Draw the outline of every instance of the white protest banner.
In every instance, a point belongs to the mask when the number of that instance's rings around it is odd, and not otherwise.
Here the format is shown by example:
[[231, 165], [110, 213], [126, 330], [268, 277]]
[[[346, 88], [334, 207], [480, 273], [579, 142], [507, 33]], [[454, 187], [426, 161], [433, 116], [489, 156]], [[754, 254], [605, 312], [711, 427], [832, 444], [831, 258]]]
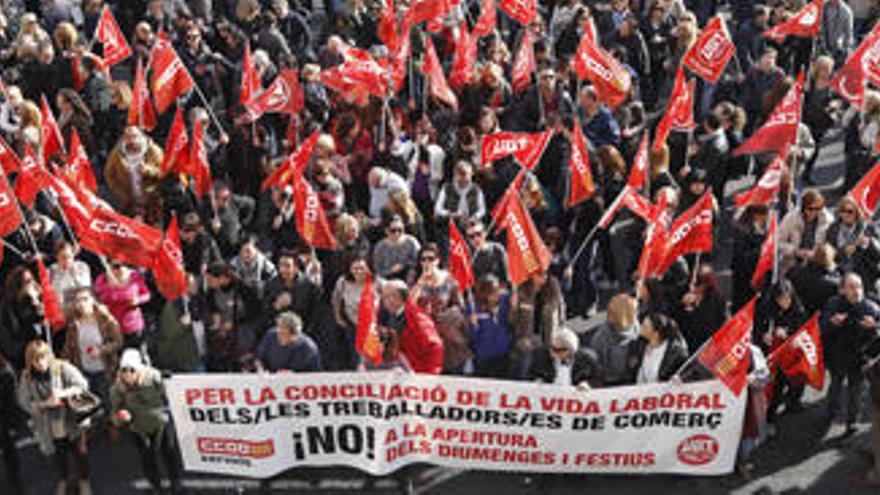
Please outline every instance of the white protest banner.
[[411, 463], [422, 462], [459, 468], [514, 471], [590, 473], [675, 473], [712, 476], [732, 471], [741, 434], [746, 393], [736, 398], [718, 380], [676, 385], [666, 383], [587, 391], [542, 384], [386, 372], [362, 373], [274, 374], [201, 374], [175, 375], [166, 386], [186, 470], [265, 478], [294, 467], [339, 465], [354, 467], [379, 476]]

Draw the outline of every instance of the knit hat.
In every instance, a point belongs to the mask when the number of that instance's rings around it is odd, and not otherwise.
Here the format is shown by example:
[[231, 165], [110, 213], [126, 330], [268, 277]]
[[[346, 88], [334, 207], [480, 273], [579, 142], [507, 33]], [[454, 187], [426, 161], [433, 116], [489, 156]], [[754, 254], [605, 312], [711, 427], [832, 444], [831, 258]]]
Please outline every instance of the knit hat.
[[138, 371], [145, 367], [139, 350], [130, 348], [125, 350], [122, 355], [119, 365], [120, 369], [131, 368]]

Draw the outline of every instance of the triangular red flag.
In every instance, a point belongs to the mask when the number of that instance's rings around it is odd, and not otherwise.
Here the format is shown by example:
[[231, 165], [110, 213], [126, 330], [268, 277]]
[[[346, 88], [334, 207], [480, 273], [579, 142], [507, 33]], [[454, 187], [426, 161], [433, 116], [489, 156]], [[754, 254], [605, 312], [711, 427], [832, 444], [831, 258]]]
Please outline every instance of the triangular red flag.
[[425, 38], [425, 58], [422, 69], [425, 76], [428, 80], [430, 93], [434, 98], [443, 103], [457, 109], [458, 107], [458, 101], [456, 95], [449, 86], [447, 82], [430, 36]]
[[471, 83], [474, 73], [474, 66], [477, 59], [478, 49], [477, 38], [468, 33], [466, 21], [462, 21], [459, 27], [459, 35], [456, 40], [454, 56], [449, 78], [449, 83], [451, 87], [459, 89]]
[[480, 15], [475, 24], [471, 33], [475, 37], [482, 37], [487, 36], [493, 33], [496, 27], [497, 21], [496, 0], [482, 0], [480, 7]]
[[160, 114], [165, 112], [175, 101], [179, 97], [187, 93], [195, 87], [195, 83], [171, 44], [167, 41], [157, 40], [152, 50], [150, 59], [151, 79], [151, 85], [157, 110]]
[[299, 83], [297, 72], [291, 69], [283, 69], [276, 79], [265, 90], [245, 104], [246, 112], [244, 122], [254, 122], [266, 113], [280, 113], [293, 115], [302, 110], [304, 102], [303, 90]]
[[188, 290], [188, 285], [180, 243], [177, 216], [173, 215], [165, 234], [161, 247], [158, 251], [152, 268], [157, 288], [166, 300], [173, 301], [187, 294]]
[[128, 109], [127, 122], [127, 126], [137, 126], [150, 132], [157, 124], [157, 117], [151, 101], [149, 89], [147, 85], [145, 73], [142, 62], [138, 60], [135, 67], [135, 74], [132, 89], [132, 99]]
[[536, 70], [535, 56], [532, 39], [528, 29], [526, 29], [520, 42], [520, 46], [514, 59], [511, 71], [512, 88], [515, 93], [521, 92], [528, 88], [532, 82], [532, 75]]
[[713, 251], [713, 228], [714, 198], [708, 190], [697, 202], [677, 217], [669, 228], [666, 247], [662, 262], [655, 269], [654, 274], [660, 278], [678, 258], [689, 254]]
[[808, 37], [814, 37], [818, 36], [822, 22], [823, 0], [813, 0], [790, 18], [784, 22], [770, 28], [763, 33], [764, 36], [780, 43], [784, 41], [787, 36]]
[[97, 192], [97, 184], [95, 176], [85, 148], [81, 143], [78, 131], [73, 126], [71, 135], [68, 158], [65, 167], [65, 173], [70, 178], [72, 183], [78, 186], [87, 188], [93, 192]]
[[698, 356], [698, 360], [702, 364], [720, 380], [738, 397], [746, 386], [749, 368], [751, 364], [751, 336], [754, 317], [755, 298], [753, 298], [718, 330], [712, 336]]
[[94, 38], [103, 44], [103, 58], [108, 66], [112, 66], [132, 55], [132, 50], [121, 31], [109, 7], [105, 4], [95, 30]]
[[806, 324], [793, 334], [782, 344], [768, 356], [768, 364], [778, 365], [789, 380], [796, 384], [806, 383], [817, 390], [823, 390], [825, 372], [824, 371], [823, 348], [819, 325], [819, 317], [818, 313], [808, 320]]
[[517, 21], [523, 26], [527, 26], [536, 18], [538, 11], [538, 7], [537, 0], [499, 0], [498, 7], [505, 12], [513, 19]]
[[383, 0], [382, 4], [383, 8], [378, 21], [376, 30], [376, 34], [379, 39], [388, 49], [389, 53], [395, 53], [399, 48], [400, 41], [400, 36], [398, 32], [398, 24], [394, 0]]
[[409, 5], [403, 19], [403, 23], [404, 31], [408, 31], [414, 25], [423, 22], [430, 22], [442, 19], [455, 4], [449, 0], [414, 0]]
[[147, 268], [152, 268], [157, 251], [161, 248], [162, 236], [161, 231], [143, 223], [118, 213], [106, 207], [99, 207], [94, 210], [88, 225], [80, 237], [80, 242], [83, 247], [99, 255], [104, 255], [113, 260], [117, 260], [122, 263]]
[[777, 105], [762, 126], [744, 142], [732, 152], [735, 157], [744, 154], [772, 151], [784, 152], [788, 146], [796, 142], [798, 128], [801, 118], [801, 110], [803, 95], [803, 88], [804, 72], [800, 72], [796, 82]]
[[300, 236], [309, 246], [319, 249], [334, 250], [338, 245], [329, 224], [319, 197], [302, 174], [297, 174], [294, 179], [294, 206], [296, 225], [297, 230]]
[[632, 85], [631, 76], [623, 65], [607, 52], [597, 45], [592, 35], [584, 32], [573, 61], [572, 66], [579, 79], [588, 79], [595, 88], [598, 99], [614, 109], [629, 97]]
[[872, 218], [875, 211], [880, 200], [880, 161], [874, 167], [857, 182], [849, 192], [848, 196], [856, 202], [860, 207], [867, 218]]
[[463, 292], [469, 289], [475, 282], [470, 253], [464, 239], [461, 234], [454, 221], [450, 219], [449, 224], [449, 271], [451, 275], [456, 281], [458, 285], [459, 291]]
[[488, 166], [493, 162], [508, 155], [513, 155], [522, 166], [529, 170], [536, 166], [553, 135], [553, 130], [549, 129], [543, 132], [530, 134], [526, 133], [517, 133], [504, 131], [484, 136], [482, 140], [481, 157], [481, 163], [484, 168]]
[[167, 138], [164, 152], [163, 161], [160, 169], [163, 176], [168, 173], [172, 172], [177, 173], [187, 173], [190, 167], [190, 145], [186, 130], [181, 107], [178, 106]]
[[301, 175], [309, 164], [320, 134], [320, 130], [315, 130], [304, 142], [279, 165], [274, 169], [264, 181], [261, 187], [262, 192], [273, 186], [283, 187], [293, 182], [296, 176]]
[[18, 229], [23, 221], [22, 215], [14, 193], [4, 173], [0, 175], [0, 237], [4, 237]]
[[861, 108], [866, 87], [866, 81], [869, 80], [876, 85], [880, 85], [880, 58], [875, 54], [880, 53], [880, 22], [877, 22], [874, 27], [861, 43], [849, 56], [842, 67], [835, 72], [830, 83], [831, 87], [851, 104], [856, 107]]
[[382, 363], [382, 346], [379, 338], [377, 316], [377, 305], [373, 285], [373, 274], [368, 274], [361, 293], [358, 310], [358, 318], [355, 337], [355, 347], [357, 352], [366, 359], [375, 364]]
[[768, 230], [760, 250], [760, 255], [751, 280], [752, 287], [757, 291], [762, 287], [765, 277], [768, 273], [772, 272], [778, 255], [777, 237], [777, 219], [775, 214], [772, 213]]
[[611, 223], [618, 211], [625, 208], [646, 221], [650, 221], [654, 214], [654, 207], [649, 200], [644, 197], [631, 187], [627, 185], [618, 195], [612, 203], [605, 210], [599, 220], [598, 225], [603, 228], [607, 228]]
[[41, 128], [42, 140], [42, 155], [44, 160], [47, 160], [56, 153], [62, 151], [64, 143], [64, 138], [45, 96], [41, 95], [41, 110], [42, 124]]
[[19, 200], [28, 208], [33, 207], [35, 199], [39, 192], [49, 186], [49, 181], [47, 177], [52, 177], [44, 167], [28, 142], [25, 142], [25, 155], [24, 155], [21, 168], [16, 179], [15, 188], [15, 194]]
[[648, 133], [644, 132], [632, 164], [628, 178], [627, 183], [632, 188], [637, 191], [643, 188], [646, 183], [649, 165], [648, 146]]
[[250, 48], [249, 43], [245, 43], [245, 48], [242, 65], [241, 74], [241, 79], [239, 91], [239, 101], [243, 104], [247, 103], [259, 93], [261, 89], [260, 78], [253, 60]]
[[525, 170], [521, 169], [515, 177], [513, 181], [507, 188], [502, 196], [497, 202], [490, 212], [491, 223], [495, 225], [495, 230], [500, 231], [503, 227], [503, 220], [502, 215], [504, 215], [507, 208], [507, 204], [513, 196], [519, 196], [522, 185], [525, 178]]
[[671, 130], [682, 131], [691, 131], [696, 126], [693, 113], [695, 89], [695, 80], [685, 82], [684, 71], [680, 66], [677, 72], [672, 92], [665, 111], [658, 124], [653, 146], [654, 150], [660, 150], [665, 143]]
[[700, 77], [715, 84], [720, 77], [731, 58], [735, 55], [736, 48], [731, 38], [724, 21], [720, 15], [716, 15], [709, 22], [702, 31], [700, 35], [690, 48], [682, 59], [682, 63]]
[[49, 325], [53, 333], [60, 331], [65, 326], [66, 322], [64, 314], [57, 294], [51, 282], [49, 275], [41, 258], [37, 259], [38, 276], [41, 289], [44, 319]]
[[571, 185], [569, 197], [569, 208], [592, 196], [596, 190], [591, 170], [585, 137], [581, 128], [580, 122], [576, 119], [574, 123], [572, 135], [572, 143], [569, 163], [569, 167], [571, 176]]
[[390, 58], [388, 71], [389, 71], [393, 94], [397, 94], [403, 87], [406, 77], [408, 69], [409, 61], [411, 54], [411, 41], [409, 32], [407, 30], [401, 38], [401, 43], [396, 52], [393, 52]]
[[662, 194], [651, 215], [645, 233], [644, 246], [639, 260], [637, 272], [642, 280], [652, 277], [657, 276], [657, 268], [663, 264], [669, 238], [669, 224], [671, 220], [668, 205], [668, 198], [667, 194]]
[[734, 201], [738, 208], [743, 208], [750, 205], [770, 205], [776, 198], [777, 194], [781, 187], [783, 178], [787, 171], [786, 159], [784, 154], [777, 156], [767, 167], [758, 181], [751, 189], [735, 195]]
[[19, 171], [22, 167], [21, 160], [11, 146], [0, 135], [0, 166], [2, 166], [2, 171], [8, 175]]
[[550, 254], [535, 226], [529, 213], [522, 203], [518, 195], [511, 195], [502, 218], [501, 223], [506, 231], [507, 242], [508, 270], [512, 284], [515, 288], [527, 280], [532, 275], [541, 271], [546, 271], [550, 264], [551, 258]]
[[78, 238], [83, 236], [90, 222], [94, 209], [91, 202], [86, 197], [88, 189], [81, 189], [75, 190], [73, 185], [67, 181], [64, 177], [60, 178], [49, 176], [50, 182], [50, 186], [57, 196], [63, 214]]
[[213, 187], [210, 165], [207, 154], [207, 149], [205, 144], [204, 127], [201, 121], [197, 120], [193, 127], [193, 137], [192, 144], [190, 149], [191, 153], [189, 162], [192, 175], [195, 181], [195, 191], [197, 196], [202, 197], [209, 195]]

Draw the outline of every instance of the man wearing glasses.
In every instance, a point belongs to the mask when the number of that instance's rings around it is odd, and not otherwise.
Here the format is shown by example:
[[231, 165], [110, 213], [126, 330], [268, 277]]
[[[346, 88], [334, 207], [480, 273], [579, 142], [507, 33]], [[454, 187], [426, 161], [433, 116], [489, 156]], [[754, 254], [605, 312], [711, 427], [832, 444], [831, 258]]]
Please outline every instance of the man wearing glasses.
[[466, 236], [468, 241], [472, 249], [472, 261], [474, 276], [477, 281], [486, 275], [491, 274], [497, 277], [501, 282], [506, 284], [508, 280], [507, 263], [507, 255], [505, 249], [500, 243], [488, 240], [483, 222], [477, 220], [473, 220], [467, 223]]

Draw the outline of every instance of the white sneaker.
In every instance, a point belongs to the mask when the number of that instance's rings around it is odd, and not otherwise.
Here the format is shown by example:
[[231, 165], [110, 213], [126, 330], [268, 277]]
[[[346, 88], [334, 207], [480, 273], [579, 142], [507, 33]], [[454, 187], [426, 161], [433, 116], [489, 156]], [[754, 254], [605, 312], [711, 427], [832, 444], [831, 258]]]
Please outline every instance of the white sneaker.
[[79, 483], [79, 495], [92, 495], [92, 491], [91, 489], [90, 482], [87, 480], [80, 480]]

